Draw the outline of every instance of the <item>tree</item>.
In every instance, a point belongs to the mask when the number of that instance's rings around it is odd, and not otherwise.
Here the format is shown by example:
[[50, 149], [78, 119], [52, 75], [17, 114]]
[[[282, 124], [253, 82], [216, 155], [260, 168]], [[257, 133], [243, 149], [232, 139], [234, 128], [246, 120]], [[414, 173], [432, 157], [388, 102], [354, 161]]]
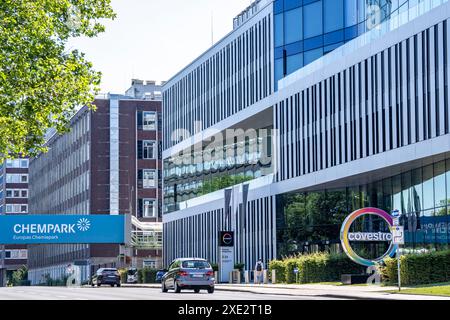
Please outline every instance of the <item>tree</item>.
[[7, 157], [32, 156], [46, 150], [44, 136], [48, 129], [54, 128], [61, 134], [68, 130], [68, 121], [78, 108], [85, 105], [94, 108], [92, 102], [99, 89], [101, 74], [95, 71], [91, 63], [85, 59], [84, 54], [76, 50], [68, 51], [65, 46], [70, 38], [83, 36], [94, 37], [105, 30], [99, 19], [115, 19], [115, 14], [108, 0], [1, 0], [0, 5], [0, 137], [0, 161]]

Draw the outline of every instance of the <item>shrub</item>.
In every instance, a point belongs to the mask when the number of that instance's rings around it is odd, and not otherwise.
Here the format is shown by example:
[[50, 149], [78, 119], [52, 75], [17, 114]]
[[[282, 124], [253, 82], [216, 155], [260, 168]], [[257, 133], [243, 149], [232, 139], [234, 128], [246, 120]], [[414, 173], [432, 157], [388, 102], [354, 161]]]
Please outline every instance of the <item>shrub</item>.
[[[357, 274], [364, 273], [364, 268], [354, 263], [346, 255], [340, 255], [324, 253], [315, 253], [317, 254], [303, 255], [287, 258], [284, 260], [275, 260], [270, 262], [269, 267], [270, 272], [276, 269], [277, 279], [278, 282], [294, 283], [312, 283], [325, 282], [340, 281], [343, 274]], [[295, 267], [299, 271], [297, 277], [294, 271]]]
[[156, 276], [157, 270], [155, 269], [148, 268], [138, 269], [138, 283], [156, 283]]
[[235, 270], [244, 271], [245, 265], [244, 263], [235, 263], [234, 268]]
[[280, 260], [274, 260], [269, 262], [269, 271], [270, 275], [272, 274], [272, 270], [275, 270], [276, 272], [276, 281], [281, 283], [286, 282], [286, 278], [284, 262]]
[[[440, 251], [423, 254], [413, 254], [403, 255], [401, 258], [401, 276], [402, 284], [407, 285], [416, 285], [438, 283], [450, 281], [450, 251]], [[387, 258], [384, 265], [379, 267], [380, 272], [385, 283], [390, 284], [395, 284], [398, 282], [397, 267], [397, 259]]]
[[128, 269], [124, 268], [120, 269], [118, 269], [118, 271], [120, 275], [120, 279], [121, 283], [127, 283], [127, 277]]
[[12, 282], [13, 286], [23, 286], [26, 282], [28, 278], [28, 270], [26, 266], [23, 266], [17, 270], [13, 272], [12, 277]]

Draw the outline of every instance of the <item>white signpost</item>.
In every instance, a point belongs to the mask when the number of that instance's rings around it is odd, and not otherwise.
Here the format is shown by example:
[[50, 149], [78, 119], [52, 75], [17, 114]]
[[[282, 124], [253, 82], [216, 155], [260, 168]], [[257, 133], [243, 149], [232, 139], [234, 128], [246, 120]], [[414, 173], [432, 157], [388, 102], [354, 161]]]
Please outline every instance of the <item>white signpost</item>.
[[393, 244], [398, 246], [397, 249], [397, 255], [396, 253], [397, 258], [398, 278], [398, 288], [400, 292], [401, 290], [401, 268], [400, 249], [400, 245], [404, 245], [404, 227], [400, 225], [400, 220], [401, 214], [399, 210], [395, 210], [392, 212], [393, 220], [392, 234], [393, 236]]
[[393, 240], [394, 244], [399, 245], [404, 245], [405, 243], [404, 227], [402, 226], [395, 226], [392, 231], [393, 235]]

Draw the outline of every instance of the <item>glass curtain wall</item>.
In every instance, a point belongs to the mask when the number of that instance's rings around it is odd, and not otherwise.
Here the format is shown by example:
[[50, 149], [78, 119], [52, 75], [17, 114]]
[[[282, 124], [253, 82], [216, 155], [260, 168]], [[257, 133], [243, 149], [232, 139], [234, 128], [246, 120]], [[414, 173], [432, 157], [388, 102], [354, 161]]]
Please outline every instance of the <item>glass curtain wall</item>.
[[[390, 213], [394, 210], [398, 210], [403, 214], [402, 221], [406, 231], [406, 248], [417, 250], [424, 249], [438, 249], [448, 248], [450, 241], [450, 159], [439, 162], [376, 182], [353, 187], [312, 192], [279, 195], [277, 199], [277, 240], [279, 256], [284, 256], [302, 252], [330, 250], [340, 245], [339, 233], [342, 223], [350, 213], [364, 207], [377, 207]], [[361, 220], [361, 223], [380, 223], [374, 220], [370, 222]], [[384, 245], [380, 244], [379, 251], [385, 250]]]
[[414, 8], [428, 0], [275, 0], [274, 5], [275, 69], [275, 84], [281, 79], [308, 64], [328, 53], [347, 42], [366, 32], [378, 24], [389, 19], [410, 8]]

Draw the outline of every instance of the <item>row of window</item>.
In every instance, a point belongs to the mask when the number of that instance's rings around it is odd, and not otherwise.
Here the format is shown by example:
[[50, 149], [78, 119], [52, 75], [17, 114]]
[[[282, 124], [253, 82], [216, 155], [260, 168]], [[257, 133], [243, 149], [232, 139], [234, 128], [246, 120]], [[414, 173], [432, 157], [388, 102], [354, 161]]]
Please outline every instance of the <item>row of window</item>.
[[6, 183], [12, 183], [10, 184], [21, 183], [28, 183], [28, 174], [13, 174], [7, 173], [6, 176]]
[[164, 114], [169, 115], [164, 118], [164, 134], [166, 138], [164, 144], [165, 149], [169, 148], [188, 137], [180, 134], [176, 130], [185, 130], [191, 135], [210, 127], [222, 120], [244, 109], [271, 94], [273, 85], [272, 66], [273, 62], [272, 51], [272, 37], [271, 33], [272, 19], [270, 14], [266, 14], [267, 10], [261, 13], [262, 18], [247, 29], [242, 31], [235, 31], [241, 33], [224, 45], [223, 49], [211, 55], [192, 71], [167, 87], [163, 94]]
[[28, 189], [6, 189], [6, 193], [5, 194], [6, 198], [28, 198]]
[[450, 116], [448, 91], [449, 55], [448, 45], [449, 41], [448, 23], [445, 21], [389, 48], [282, 101], [275, 106], [276, 125], [280, 130], [281, 164], [277, 179], [283, 180], [317, 171], [415, 143], [449, 133]]
[[7, 159], [6, 162], [6, 168], [28, 168], [29, 164], [29, 160], [27, 159]]
[[5, 207], [5, 213], [9, 214], [13, 213], [16, 214], [21, 213], [19, 214], [24, 214], [28, 213], [28, 205], [26, 204], [7, 204], [3, 207]]

